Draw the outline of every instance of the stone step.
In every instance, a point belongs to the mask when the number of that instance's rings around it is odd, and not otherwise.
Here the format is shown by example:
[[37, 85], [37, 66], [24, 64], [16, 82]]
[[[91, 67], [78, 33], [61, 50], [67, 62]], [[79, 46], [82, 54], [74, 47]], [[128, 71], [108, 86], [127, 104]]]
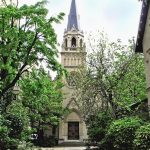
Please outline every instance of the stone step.
[[59, 146], [63, 146], [67, 147], [74, 146], [72, 147], [84, 146], [85, 144], [85, 143], [81, 141], [76, 141], [78, 142], [74, 141], [76, 142], [71, 141], [67, 141], [65, 142], [59, 143]]

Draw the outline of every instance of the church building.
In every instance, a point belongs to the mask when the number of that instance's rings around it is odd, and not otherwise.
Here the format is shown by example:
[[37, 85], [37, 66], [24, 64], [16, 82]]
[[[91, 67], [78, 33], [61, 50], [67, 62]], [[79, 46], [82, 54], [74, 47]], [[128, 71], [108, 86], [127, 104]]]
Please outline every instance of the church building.
[[84, 34], [80, 27], [79, 16], [77, 12], [76, 4], [76, 0], [72, 0], [71, 5], [70, 12], [68, 18], [68, 23], [67, 27], [64, 32], [62, 48], [61, 55], [61, 63], [68, 72], [69, 74], [67, 78], [64, 78], [64, 85], [63, 90], [64, 96], [63, 107], [69, 109], [69, 113], [62, 117], [62, 120], [60, 121], [59, 128], [59, 143], [72, 141], [81, 142], [85, 139], [87, 139], [87, 131], [85, 123], [79, 110], [76, 102], [77, 98], [74, 94], [74, 83], [73, 79], [77, 72], [79, 66], [84, 65], [85, 65], [86, 61], [86, 53], [84, 39]]

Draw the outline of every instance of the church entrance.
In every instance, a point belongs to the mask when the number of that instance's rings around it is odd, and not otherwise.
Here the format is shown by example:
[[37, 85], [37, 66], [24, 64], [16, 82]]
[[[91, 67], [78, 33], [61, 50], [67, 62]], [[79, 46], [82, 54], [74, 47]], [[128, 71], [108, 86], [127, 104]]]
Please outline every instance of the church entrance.
[[68, 122], [68, 140], [79, 140], [79, 122]]

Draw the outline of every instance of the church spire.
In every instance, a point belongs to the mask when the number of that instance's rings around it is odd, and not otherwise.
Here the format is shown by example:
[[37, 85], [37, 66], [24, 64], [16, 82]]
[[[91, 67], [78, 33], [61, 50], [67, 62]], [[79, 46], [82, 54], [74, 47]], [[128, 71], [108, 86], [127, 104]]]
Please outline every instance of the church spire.
[[68, 19], [67, 31], [69, 31], [73, 28], [77, 29], [75, 30], [80, 30], [79, 21], [79, 17], [77, 13], [76, 5], [76, 1], [74, 0], [72, 0], [70, 11], [68, 18]]

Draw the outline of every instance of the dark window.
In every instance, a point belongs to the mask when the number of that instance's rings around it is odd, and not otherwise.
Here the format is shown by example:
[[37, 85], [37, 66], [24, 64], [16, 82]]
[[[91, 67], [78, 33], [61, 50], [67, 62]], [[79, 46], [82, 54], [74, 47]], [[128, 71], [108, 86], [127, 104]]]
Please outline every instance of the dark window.
[[65, 47], [69, 46], [68, 45], [68, 42], [66, 38], [65, 40]]
[[76, 40], [73, 36], [71, 44], [72, 47], [76, 47]]

